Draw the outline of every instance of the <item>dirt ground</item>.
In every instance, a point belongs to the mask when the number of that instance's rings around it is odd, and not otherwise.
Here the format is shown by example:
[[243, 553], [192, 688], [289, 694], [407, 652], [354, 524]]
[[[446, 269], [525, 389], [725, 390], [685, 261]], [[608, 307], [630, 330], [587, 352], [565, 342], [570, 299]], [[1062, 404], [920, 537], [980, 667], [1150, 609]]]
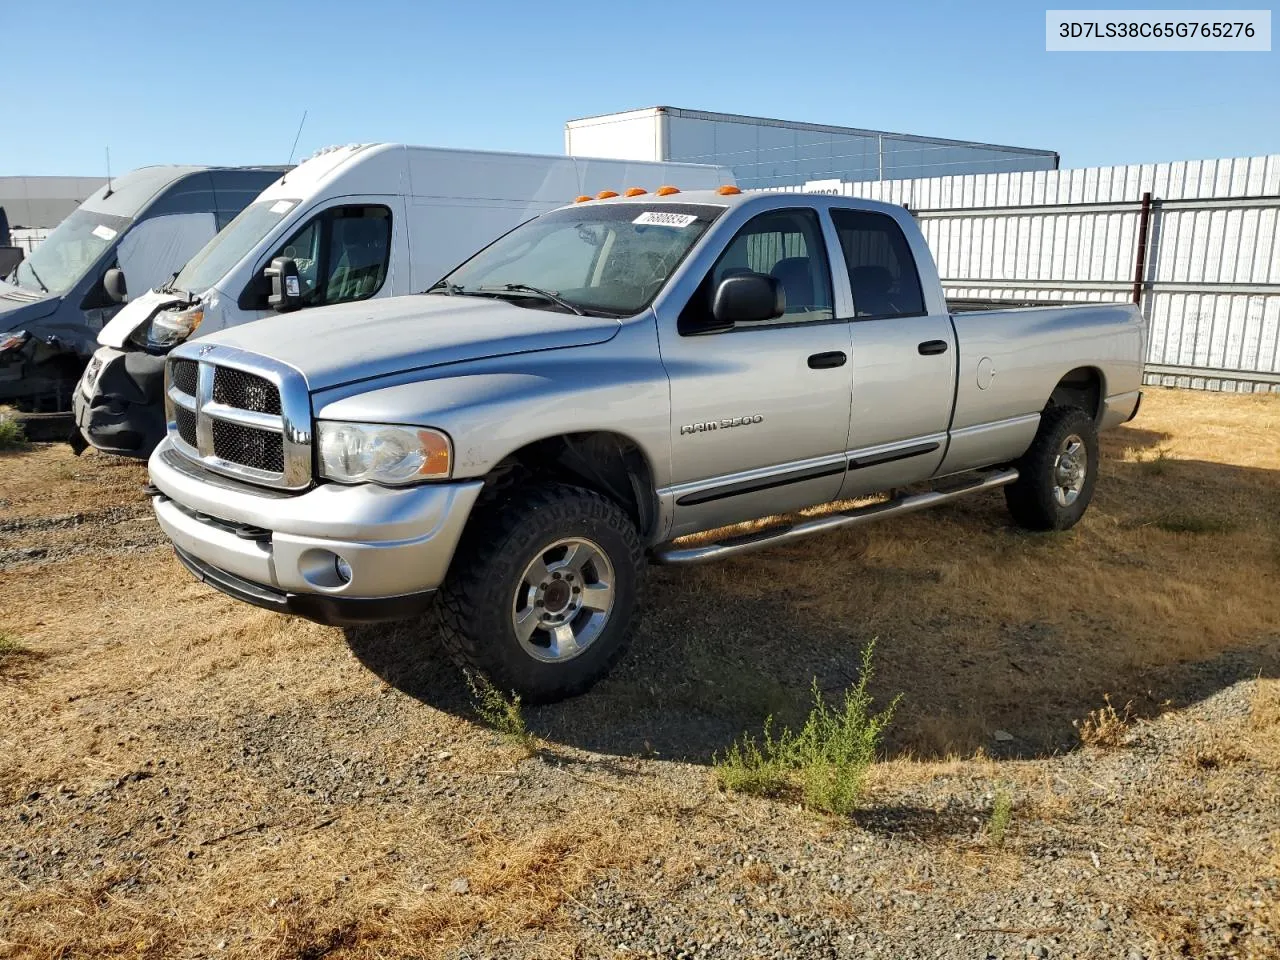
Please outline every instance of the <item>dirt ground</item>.
[[[693, 570], [655, 569], [637, 641], [613, 675], [585, 698], [525, 713], [542, 746], [531, 756], [478, 723], [466, 689], [423, 623], [340, 631], [242, 606], [194, 581], [178, 564], [148, 514], [142, 465], [48, 445], [0, 456], [0, 957], [766, 957], [1280, 957], [1280, 398], [1151, 390], [1135, 423], [1107, 434], [1096, 500], [1081, 525], [1066, 534], [1030, 535], [1011, 528], [1000, 494]], [[876, 698], [904, 695], [863, 812], [842, 820], [717, 790], [712, 758], [771, 714], [785, 722], [804, 716], [812, 681], [833, 695], [855, 680], [859, 650], [877, 637]], [[1107, 698], [1129, 716], [1102, 745], [1082, 746], [1077, 726]], [[991, 835], [995, 798], [1012, 798], [1012, 817], [1003, 843]]]

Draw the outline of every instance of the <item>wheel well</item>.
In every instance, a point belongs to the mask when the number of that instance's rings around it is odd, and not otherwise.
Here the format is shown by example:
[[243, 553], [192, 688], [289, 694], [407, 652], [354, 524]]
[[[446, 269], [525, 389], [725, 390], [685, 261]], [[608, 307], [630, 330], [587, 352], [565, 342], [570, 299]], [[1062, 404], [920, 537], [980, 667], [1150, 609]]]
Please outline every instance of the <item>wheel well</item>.
[[627, 511], [643, 537], [651, 534], [657, 518], [657, 502], [652, 471], [644, 454], [631, 439], [605, 430], [556, 436], [533, 442], [505, 457], [486, 475], [484, 497], [502, 497], [519, 484], [531, 481], [561, 481], [589, 488], [613, 500]]
[[1046, 408], [1053, 406], [1075, 406], [1080, 408], [1096, 421], [1101, 411], [1102, 389], [1102, 374], [1094, 367], [1081, 367], [1072, 370], [1062, 377], [1054, 389], [1047, 403]]

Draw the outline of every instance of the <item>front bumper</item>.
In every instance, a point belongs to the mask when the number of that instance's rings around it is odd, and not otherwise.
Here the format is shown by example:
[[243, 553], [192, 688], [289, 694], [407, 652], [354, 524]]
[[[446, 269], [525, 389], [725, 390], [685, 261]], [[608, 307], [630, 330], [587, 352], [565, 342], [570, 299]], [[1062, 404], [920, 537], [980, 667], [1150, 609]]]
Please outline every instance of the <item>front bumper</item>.
[[164, 358], [137, 351], [123, 351], [103, 346], [93, 355], [73, 395], [73, 407], [77, 428], [91, 445], [104, 452], [143, 459], [147, 458], [164, 436], [166, 427], [163, 403]]
[[190, 572], [203, 582], [234, 598], [275, 612], [295, 615], [327, 625], [356, 625], [412, 618], [425, 612], [435, 594], [435, 590], [389, 598], [343, 598], [276, 591], [216, 568], [175, 547], [176, 556]]
[[[366, 622], [412, 616], [443, 581], [466, 522], [483, 485], [482, 480], [391, 489], [368, 484], [347, 486], [327, 482], [297, 495], [259, 488], [212, 474], [181, 456], [166, 438], [148, 461], [151, 480], [157, 491], [152, 500], [157, 520], [190, 570], [214, 587], [247, 602], [329, 623]], [[337, 571], [337, 557], [346, 562], [345, 577]]]

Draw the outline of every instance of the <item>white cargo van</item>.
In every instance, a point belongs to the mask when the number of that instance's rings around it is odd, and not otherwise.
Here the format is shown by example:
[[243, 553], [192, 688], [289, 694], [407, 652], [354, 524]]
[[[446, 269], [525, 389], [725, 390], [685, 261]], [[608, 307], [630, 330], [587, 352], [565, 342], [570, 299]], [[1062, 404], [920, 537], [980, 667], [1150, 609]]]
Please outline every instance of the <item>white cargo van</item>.
[[185, 340], [291, 310], [423, 291], [454, 266], [516, 225], [576, 198], [632, 189], [652, 191], [669, 184], [684, 189], [713, 188], [734, 182], [728, 167], [458, 150], [388, 144], [367, 144], [327, 148], [282, 176], [193, 257], [168, 284], [131, 300], [99, 333], [99, 349], [90, 362], [74, 398], [79, 431], [94, 446], [113, 453], [146, 457], [165, 433], [162, 394], [163, 354]]

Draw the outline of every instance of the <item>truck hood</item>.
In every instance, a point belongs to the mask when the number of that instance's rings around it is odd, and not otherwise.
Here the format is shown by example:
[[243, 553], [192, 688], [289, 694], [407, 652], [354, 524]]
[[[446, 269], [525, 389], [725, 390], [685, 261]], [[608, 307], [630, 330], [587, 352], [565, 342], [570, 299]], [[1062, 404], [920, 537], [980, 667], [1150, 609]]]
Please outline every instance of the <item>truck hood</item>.
[[616, 334], [621, 324], [613, 318], [581, 317], [563, 312], [520, 306], [488, 298], [438, 295], [416, 295], [303, 310], [234, 327], [200, 339], [201, 343], [224, 344], [279, 360], [301, 371], [314, 391], [419, 368], [532, 351], [585, 345], [606, 341]]

